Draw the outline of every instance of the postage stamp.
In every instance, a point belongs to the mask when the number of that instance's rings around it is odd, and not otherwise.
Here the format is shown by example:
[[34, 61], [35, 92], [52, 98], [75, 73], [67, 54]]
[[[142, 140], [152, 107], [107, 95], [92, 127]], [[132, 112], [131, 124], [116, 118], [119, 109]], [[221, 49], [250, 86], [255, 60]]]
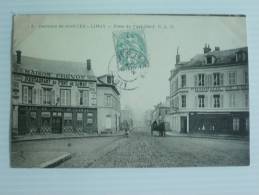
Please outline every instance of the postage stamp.
[[145, 35], [143, 31], [118, 31], [113, 33], [113, 39], [115, 51], [115, 55], [112, 58], [109, 64], [109, 70], [115, 77], [115, 81], [120, 88], [126, 90], [132, 90], [137, 88], [139, 83], [145, 76], [149, 67], [149, 62], [147, 54], [147, 50], [145, 38]]

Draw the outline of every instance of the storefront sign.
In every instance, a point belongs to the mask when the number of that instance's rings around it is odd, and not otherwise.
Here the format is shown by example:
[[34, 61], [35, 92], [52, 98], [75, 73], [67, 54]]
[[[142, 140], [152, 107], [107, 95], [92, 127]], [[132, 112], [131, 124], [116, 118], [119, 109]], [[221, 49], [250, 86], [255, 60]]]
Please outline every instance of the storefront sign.
[[64, 113], [64, 120], [72, 120], [72, 113]]
[[74, 74], [68, 74], [56, 73], [44, 72], [33, 70], [24, 69], [24, 73], [30, 75], [40, 77], [52, 77], [62, 79], [71, 79], [82, 80], [86, 79], [86, 75]]
[[50, 118], [50, 112], [42, 112], [41, 115], [42, 117], [46, 117]]

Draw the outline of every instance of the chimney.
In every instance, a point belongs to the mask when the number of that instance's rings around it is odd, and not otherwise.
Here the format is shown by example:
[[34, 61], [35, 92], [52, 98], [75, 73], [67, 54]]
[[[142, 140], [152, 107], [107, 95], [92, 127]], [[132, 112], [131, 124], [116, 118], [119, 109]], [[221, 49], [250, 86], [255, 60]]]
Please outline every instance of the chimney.
[[90, 71], [91, 69], [91, 59], [87, 59], [87, 71]]
[[21, 64], [21, 53], [23, 53], [19, 50], [16, 50], [16, 62], [17, 64]]
[[176, 60], [176, 64], [179, 64], [180, 62], [180, 56], [178, 52], [179, 52], [179, 47], [177, 47], [177, 51]]
[[211, 51], [211, 49], [208, 43], [208, 46], [206, 43], [204, 49], [203, 47], [204, 53], [205, 54]]
[[220, 51], [220, 47], [216, 46], [215, 49], [215, 51]]

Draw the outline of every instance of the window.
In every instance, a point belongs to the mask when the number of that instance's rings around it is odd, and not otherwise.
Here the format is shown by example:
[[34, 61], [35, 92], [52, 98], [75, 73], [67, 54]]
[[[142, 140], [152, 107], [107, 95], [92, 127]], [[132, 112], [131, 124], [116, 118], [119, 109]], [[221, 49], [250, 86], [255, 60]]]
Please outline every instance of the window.
[[214, 108], [219, 108], [220, 106], [220, 95], [215, 95], [213, 96], [214, 100]]
[[111, 100], [112, 96], [110, 95], [105, 95], [105, 106], [112, 106], [112, 98]]
[[113, 82], [113, 76], [107, 76], [107, 83], [109, 84], [113, 84], [114, 80]]
[[181, 86], [182, 88], [186, 87], [186, 75], [181, 75]]
[[71, 91], [68, 89], [61, 89], [60, 91], [61, 105], [64, 106], [70, 106], [71, 104]]
[[207, 56], [207, 64], [212, 64], [212, 56]]
[[185, 108], [186, 106], [186, 95], [182, 95], [181, 97], [182, 101], [182, 107]]
[[204, 74], [198, 74], [198, 86], [204, 86]]
[[80, 95], [79, 100], [79, 105], [81, 105], [88, 106], [89, 102], [88, 99], [89, 101], [89, 94], [87, 90], [81, 90], [79, 91]]
[[236, 62], [243, 62], [247, 61], [247, 53], [243, 51], [240, 51], [236, 53]]
[[231, 107], [235, 107], [235, 94], [233, 93], [232, 92], [229, 96], [229, 106]]
[[51, 97], [52, 93], [51, 95], [51, 89], [49, 88], [43, 88], [43, 104], [46, 105], [50, 105], [51, 103]]
[[23, 86], [22, 91], [22, 102], [26, 104], [28, 103], [28, 86]]
[[64, 113], [64, 126], [70, 126], [68, 127], [72, 126], [72, 113]]
[[199, 100], [198, 105], [201, 109], [202, 108], [205, 106], [205, 102], [204, 104], [205, 100], [204, 102], [205, 98], [205, 95], [198, 95], [198, 102]]
[[32, 101], [33, 104], [36, 104], [37, 91], [36, 88], [33, 88]]
[[239, 131], [239, 118], [233, 118], [233, 130], [235, 131]]
[[83, 105], [83, 91], [78, 92], [80, 93], [79, 105]]
[[41, 127], [43, 131], [47, 132], [49, 131], [51, 127], [50, 112], [41, 112]]
[[28, 87], [28, 103], [31, 104], [32, 104], [32, 87]]
[[87, 114], [87, 124], [93, 124], [93, 113], [89, 112]]
[[83, 126], [83, 113], [77, 113], [77, 127], [79, 127], [79, 128]]
[[214, 73], [213, 76], [213, 85], [215, 86], [219, 86], [220, 84], [220, 73]]
[[22, 91], [22, 102], [25, 104], [32, 104], [33, 97], [32, 97], [33, 95], [32, 90], [33, 92], [33, 87], [29, 86], [23, 86]]
[[39, 95], [38, 96], [38, 104], [42, 104], [42, 98], [43, 100], [42, 93], [42, 89], [37, 89]]
[[236, 72], [229, 72], [229, 84], [232, 85], [236, 84]]

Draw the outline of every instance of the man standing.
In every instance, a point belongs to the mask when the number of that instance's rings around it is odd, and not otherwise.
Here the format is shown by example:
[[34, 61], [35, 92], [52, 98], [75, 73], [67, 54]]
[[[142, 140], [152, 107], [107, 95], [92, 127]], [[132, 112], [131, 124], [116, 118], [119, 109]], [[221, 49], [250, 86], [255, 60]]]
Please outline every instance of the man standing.
[[161, 119], [159, 122], [159, 135], [161, 136], [165, 136], [165, 124], [163, 120]]
[[151, 128], [151, 136], [153, 136], [153, 131], [156, 131], [157, 129], [157, 124], [156, 120], [152, 123]]

